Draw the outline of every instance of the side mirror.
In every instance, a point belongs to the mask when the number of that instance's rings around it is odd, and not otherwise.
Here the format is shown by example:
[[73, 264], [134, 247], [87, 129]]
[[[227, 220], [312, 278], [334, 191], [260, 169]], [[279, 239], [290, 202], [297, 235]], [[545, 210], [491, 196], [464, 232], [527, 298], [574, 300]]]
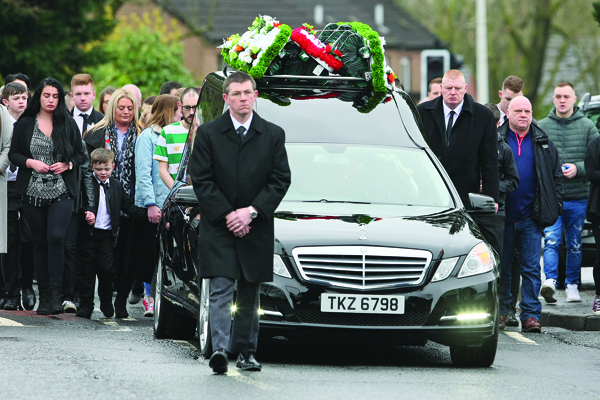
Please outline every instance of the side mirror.
[[484, 215], [487, 214], [493, 214], [496, 212], [495, 203], [494, 199], [490, 196], [474, 193], [469, 193], [469, 200], [470, 206], [468, 212], [470, 214]]

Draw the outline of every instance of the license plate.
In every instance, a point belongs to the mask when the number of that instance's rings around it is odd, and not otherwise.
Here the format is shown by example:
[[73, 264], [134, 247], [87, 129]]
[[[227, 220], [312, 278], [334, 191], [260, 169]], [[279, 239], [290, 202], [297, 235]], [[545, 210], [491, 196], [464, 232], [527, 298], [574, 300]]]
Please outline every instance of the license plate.
[[325, 293], [321, 295], [321, 312], [356, 313], [385, 314], [404, 314], [405, 302], [404, 296], [386, 295], [359, 295], [337, 294], [329, 294]]

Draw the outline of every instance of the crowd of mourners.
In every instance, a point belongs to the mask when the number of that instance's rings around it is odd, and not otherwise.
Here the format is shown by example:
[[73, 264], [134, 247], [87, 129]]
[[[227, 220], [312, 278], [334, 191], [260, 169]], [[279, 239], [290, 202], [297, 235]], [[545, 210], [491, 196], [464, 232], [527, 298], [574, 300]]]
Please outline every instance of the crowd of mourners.
[[[195, 120], [199, 89], [195, 87], [183, 87], [179, 82], [165, 82], [159, 94], [143, 100], [141, 90], [134, 84], [104, 88], [99, 96], [98, 109], [94, 107], [96, 90], [90, 74], [78, 74], [72, 77], [69, 94], [55, 78], [45, 78], [33, 90], [29, 79], [23, 72], [5, 76], [5, 84], [0, 90], [0, 244], [1, 262], [0, 287], [0, 310], [34, 310], [41, 315], [73, 313], [82, 318], [91, 318], [95, 306], [96, 284], [100, 310], [105, 317], [128, 318], [127, 304], [138, 304], [142, 299], [146, 316], [153, 316], [155, 285], [155, 238], [163, 204], [176, 178], [187, 135]], [[32, 288], [37, 281], [38, 294]]]
[[[93, 315], [96, 284], [100, 310], [105, 317], [128, 318], [127, 303], [136, 304], [143, 298], [146, 316], [153, 316], [155, 285], [155, 238], [164, 200], [174, 184], [190, 127], [197, 127], [196, 110], [200, 89], [166, 81], [159, 93], [143, 100], [141, 90], [133, 84], [104, 88], [94, 109], [96, 91], [90, 74], [73, 75], [68, 95], [56, 79], [44, 78], [31, 94], [30, 80], [22, 72], [5, 76], [5, 84], [0, 91], [0, 249], [1, 257], [0, 310], [34, 310], [39, 314], [73, 313], [88, 320]], [[501, 259], [500, 328], [520, 325], [525, 332], [540, 332], [541, 296], [547, 304], [557, 303], [556, 290], [564, 284], [566, 302], [582, 301], [579, 292], [582, 256], [581, 244], [584, 219], [591, 221], [596, 243], [600, 251], [600, 138], [596, 127], [575, 104], [577, 98], [572, 84], [566, 81], [558, 82], [553, 93], [554, 108], [539, 122], [534, 119], [531, 103], [523, 94], [523, 80], [509, 75], [499, 91], [500, 103], [479, 105], [469, 94], [461, 71], [451, 70], [430, 83], [428, 96], [417, 106], [428, 142], [451, 178], [464, 204], [468, 204], [468, 193], [479, 191], [495, 198], [497, 214], [475, 217], [482, 234]], [[596, 288], [592, 312], [600, 316], [600, 261], [592, 269]], [[564, 239], [566, 250], [566, 281], [558, 282], [559, 245]], [[521, 295], [519, 320], [516, 313], [519, 291]], [[37, 280], [38, 298], [32, 287]]]

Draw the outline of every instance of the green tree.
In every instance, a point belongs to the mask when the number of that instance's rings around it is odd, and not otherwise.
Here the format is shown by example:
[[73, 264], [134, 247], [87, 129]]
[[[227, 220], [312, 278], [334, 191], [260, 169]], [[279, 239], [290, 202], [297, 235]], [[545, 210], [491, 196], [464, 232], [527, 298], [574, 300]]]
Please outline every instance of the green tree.
[[[518, 75], [525, 81], [525, 93], [532, 102], [536, 115], [544, 118], [542, 103], [545, 96], [552, 91], [557, 79], [567, 79], [575, 83], [586, 81], [598, 86], [597, 67], [600, 62], [598, 47], [600, 31], [592, 19], [592, 0], [567, 2], [560, 0], [495, 0], [487, 1], [489, 85], [490, 97], [492, 102], [506, 75]], [[451, 51], [463, 55], [466, 64], [475, 72], [476, 66], [476, 24], [475, 19], [476, 5], [474, 0], [394, 0], [448, 44]], [[577, 76], [560, 76], [560, 68], [565, 62], [568, 51], [575, 59]], [[552, 40], [554, 50], [550, 58], [548, 51]]]
[[48, 76], [52, 76], [63, 82], [68, 82], [73, 74], [80, 72], [84, 65], [91, 65], [102, 60], [102, 51], [85, 45], [91, 42], [104, 39], [115, 27], [113, 10], [117, 10], [124, 1], [120, 0], [0, 0], [0, 74], [4, 75], [21, 71], [30, 77], [33, 85]]
[[167, 81], [179, 81], [185, 86], [190, 86], [194, 84], [194, 79], [190, 71], [183, 66], [183, 51], [182, 32], [177, 28], [175, 19], [167, 24], [156, 9], [151, 18], [147, 13], [140, 17], [134, 14], [128, 18], [124, 17], [120, 19], [116, 28], [109, 38], [100, 45], [104, 53], [108, 55], [108, 62], [88, 68], [88, 72], [94, 77], [96, 85], [99, 89], [110, 85], [118, 87], [131, 83], [136, 84], [141, 90], [144, 97], [159, 93], [161, 85]]

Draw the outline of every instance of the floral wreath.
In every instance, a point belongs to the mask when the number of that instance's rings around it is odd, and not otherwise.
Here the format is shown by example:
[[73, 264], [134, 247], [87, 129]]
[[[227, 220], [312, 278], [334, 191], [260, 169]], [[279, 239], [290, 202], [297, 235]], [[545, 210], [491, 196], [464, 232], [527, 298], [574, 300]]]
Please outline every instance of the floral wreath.
[[293, 30], [291, 34], [291, 39], [305, 52], [330, 72], [339, 71], [343, 65], [341, 58], [344, 55], [337, 49], [330, 44], [324, 45], [315, 35], [314, 27], [308, 24], [303, 24], [303, 26]]
[[241, 37], [238, 33], [227, 38], [219, 48], [222, 48], [221, 54], [226, 63], [239, 70], [249, 73], [253, 78], [257, 79], [263, 77], [274, 58], [278, 56], [290, 37], [291, 33], [291, 28], [287, 25], [281, 23], [269, 16], [259, 16]]
[[387, 92], [388, 88], [393, 90], [395, 86], [394, 82], [395, 76], [390, 68], [385, 63], [384, 49], [385, 39], [382, 37], [368, 25], [360, 22], [338, 22], [337, 25], [347, 25], [351, 26], [353, 30], [361, 35], [365, 40], [370, 48], [372, 77], [373, 88], [375, 92]]

